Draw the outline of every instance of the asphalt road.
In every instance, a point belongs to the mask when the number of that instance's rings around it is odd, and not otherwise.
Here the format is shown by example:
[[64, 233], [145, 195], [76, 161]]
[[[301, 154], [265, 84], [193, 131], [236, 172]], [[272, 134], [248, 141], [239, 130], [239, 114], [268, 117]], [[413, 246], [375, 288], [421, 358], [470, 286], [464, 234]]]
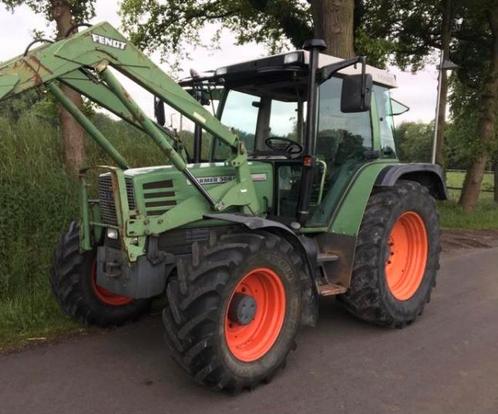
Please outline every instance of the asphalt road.
[[168, 357], [162, 342], [162, 328], [159, 318], [150, 318], [137, 324], [116, 330], [68, 340], [59, 344], [39, 346], [19, 353], [0, 356], [0, 412], [12, 414], [101, 413], [204, 413], [249, 413], [253, 414], [270, 413], [498, 413], [498, 248], [458, 252], [443, 258], [439, 281], [433, 300], [417, 323], [403, 330], [389, 330], [373, 327], [355, 320], [331, 301], [321, 303], [321, 319], [317, 328], [304, 330], [298, 338], [298, 348], [290, 357], [286, 368], [270, 384], [234, 397], [208, 391], [195, 385]]

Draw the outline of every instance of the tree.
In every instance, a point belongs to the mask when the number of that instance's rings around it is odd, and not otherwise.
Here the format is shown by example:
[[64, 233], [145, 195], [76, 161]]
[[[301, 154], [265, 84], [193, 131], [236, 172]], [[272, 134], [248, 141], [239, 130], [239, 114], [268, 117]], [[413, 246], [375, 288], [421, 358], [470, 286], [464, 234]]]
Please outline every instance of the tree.
[[[37, 13], [43, 14], [47, 20], [55, 22], [56, 26], [56, 38], [60, 39], [64, 38], [75, 24], [79, 22], [88, 20], [94, 16], [94, 0], [0, 0], [9, 9], [13, 11], [17, 7], [23, 5], [27, 6]], [[84, 132], [80, 125], [77, 123], [67, 111], [60, 107], [59, 110], [59, 119], [63, 143], [64, 153], [64, 161], [66, 169], [70, 174], [76, 175], [81, 167], [85, 159]], [[79, 108], [83, 108], [83, 102], [81, 96], [69, 87], [62, 85], [61, 87], [64, 92]]]
[[360, 0], [311, 0], [310, 3], [302, 0], [238, 0], [234, 1], [222, 0], [199, 1], [193, 0], [171, 0], [167, 2], [156, 0], [124, 0], [122, 4], [123, 25], [131, 34], [133, 42], [150, 51], [161, 50], [163, 54], [185, 54], [188, 45], [201, 44], [200, 31], [210, 23], [215, 23], [220, 27], [211, 41], [215, 43], [223, 28], [228, 29], [234, 33], [239, 44], [253, 41], [265, 44], [273, 51], [289, 43], [298, 48], [302, 47], [304, 41], [314, 36], [323, 38], [328, 46], [327, 52], [338, 57], [350, 57], [354, 55], [354, 24], [359, 21], [362, 8]]
[[343, 58], [349, 58], [355, 56], [354, 45], [354, 16], [355, 4], [354, 0], [311, 0], [311, 7], [313, 19], [315, 36], [324, 39], [328, 46], [327, 52], [332, 55]]
[[402, 122], [396, 129], [395, 138], [396, 136], [396, 146], [398, 158], [403, 162], [429, 162], [431, 157], [433, 133], [434, 124], [430, 123], [410, 122]]
[[[476, 137], [477, 144], [471, 158], [460, 201], [465, 211], [473, 211], [477, 202], [484, 171], [496, 139], [495, 129], [498, 94], [498, 82], [497, 43], [498, 35], [497, 24], [498, 0], [452, 0], [451, 17], [464, 19], [461, 27], [451, 33], [452, 38], [449, 45], [449, 56], [459, 67], [456, 71], [456, 82], [462, 86], [452, 98], [453, 102], [467, 102], [468, 95], [472, 97], [475, 107], [465, 107], [477, 113], [475, 129], [468, 138]], [[412, 70], [417, 70], [425, 65], [431, 58], [434, 48], [443, 49], [443, 39], [442, 26], [446, 0], [435, 1], [423, 0], [371, 0], [365, 3], [365, 11], [362, 29], [371, 38], [387, 39], [396, 63], [402, 67], [411, 66]], [[463, 124], [470, 119], [468, 111], [458, 111], [459, 120], [454, 116], [454, 122]]]
[[[465, 55], [462, 54], [463, 59], [468, 66], [469, 76], [461, 80], [468, 88], [472, 89], [477, 101], [477, 128], [478, 145], [472, 157], [472, 162], [467, 172], [459, 202], [465, 211], [473, 211], [477, 203], [484, 174], [487, 165], [496, 146], [497, 136], [496, 124], [498, 108], [498, 1], [491, 1], [481, 2], [477, 1], [468, 5], [472, 12], [468, 25], [474, 30], [473, 37], [479, 35], [480, 39], [469, 41], [465, 46]], [[475, 71], [479, 71], [480, 76], [476, 76]], [[483, 6], [481, 10], [477, 8]]]

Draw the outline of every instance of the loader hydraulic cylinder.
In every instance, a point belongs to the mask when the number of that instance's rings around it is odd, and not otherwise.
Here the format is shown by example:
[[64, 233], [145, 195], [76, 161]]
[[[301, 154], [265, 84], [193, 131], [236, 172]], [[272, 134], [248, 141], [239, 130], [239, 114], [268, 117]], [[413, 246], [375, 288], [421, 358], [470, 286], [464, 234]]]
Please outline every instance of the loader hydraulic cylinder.
[[160, 130], [140, 108], [112, 73], [108, 67], [100, 72], [100, 75], [114, 93], [130, 112], [136, 120], [153, 139], [173, 164], [179, 171], [184, 172], [187, 168], [185, 161], [182, 158], [174, 149], [171, 144], [167, 141]]

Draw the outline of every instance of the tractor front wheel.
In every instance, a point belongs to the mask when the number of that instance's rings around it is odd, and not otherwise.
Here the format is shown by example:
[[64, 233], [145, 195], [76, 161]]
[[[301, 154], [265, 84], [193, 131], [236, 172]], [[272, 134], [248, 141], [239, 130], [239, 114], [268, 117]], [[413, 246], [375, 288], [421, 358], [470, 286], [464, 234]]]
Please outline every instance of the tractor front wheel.
[[304, 267], [300, 255], [285, 239], [266, 232], [227, 234], [209, 243], [194, 243], [190, 258], [179, 258], [177, 276], [170, 278], [167, 288], [168, 305], [163, 312], [163, 320], [166, 332], [166, 339], [175, 360], [200, 383], [217, 389], [235, 392], [245, 389], [251, 389], [263, 381], [268, 381], [285, 362], [288, 354], [295, 344], [295, 336], [300, 325], [302, 285]]
[[148, 309], [150, 303], [149, 299], [136, 300], [124, 296], [116, 295], [96, 283], [96, 251], [81, 253], [79, 247], [79, 228], [77, 222], [72, 222], [68, 230], [61, 238], [56, 250], [50, 279], [52, 290], [58, 303], [65, 314], [85, 324], [103, 326], [121, 325], [129, 321], [136, 319]]
[[440, 241], [440, 231], [435, 201], [426, 187], [412, 181], [401, 181], [394, 186], [374, 192], [371, 196], [360, 228], [350, 289], [341, 299], [352, 314], [366, 321], [381, 325], [401, 328], [413, 322], [423, 311], [425, 304], [430, 301], [431, 292], [436, 282], [436, 274], [439, 267]]

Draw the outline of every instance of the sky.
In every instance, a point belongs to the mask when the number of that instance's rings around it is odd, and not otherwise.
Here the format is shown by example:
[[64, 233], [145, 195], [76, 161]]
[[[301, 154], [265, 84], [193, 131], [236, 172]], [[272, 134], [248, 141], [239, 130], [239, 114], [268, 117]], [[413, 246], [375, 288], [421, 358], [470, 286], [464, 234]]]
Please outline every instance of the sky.
[[[414, 74], [403, 72], [396, 68], [390, 68], [390, 72], [396, 75], [399, 87], [392, 92], [393, 97], [410, 107], [410, 111], [405, 114], [396, 117], [397, 124], [403, 121], [423, 121], [427, 122], [434, 119], [437, 90], [437, 71], [433, 65], [429, 65], [425, 69]], [[0, 62], [7, 60], [22, 53], [33, 38], [33, 29], [44, 31], [50, 36], [53, 31], [53, 26], [49, 26], [42, 15], [37, 15], [26, 6], [17, 7], [13, 15], [0, 4]], [[187, 70], [194, 68], [200, 72], [247, 60], [258, 58], [267, 54], [263, 46], [255, 44], [237, 46], [231, 33], [227, 31], [222, 36], [219, 50], [208, 50], [200, 48], [193, 49], [190, 59], [183, 62], [181, 66]], [[119, 29], [120, 24], [118, 0], [96, 0], [96, 16], [90, 23], [107, 21]], [[152, 115], [152, 101], [149, 95], [131, 82], [126, 82], [122, 79], [125, 86], [147, 113]], [[154, 54], [151, 58], [155, 63], [160, 64], [159, 54]], [[166, 65], [159, 65], [167, 70]]]

